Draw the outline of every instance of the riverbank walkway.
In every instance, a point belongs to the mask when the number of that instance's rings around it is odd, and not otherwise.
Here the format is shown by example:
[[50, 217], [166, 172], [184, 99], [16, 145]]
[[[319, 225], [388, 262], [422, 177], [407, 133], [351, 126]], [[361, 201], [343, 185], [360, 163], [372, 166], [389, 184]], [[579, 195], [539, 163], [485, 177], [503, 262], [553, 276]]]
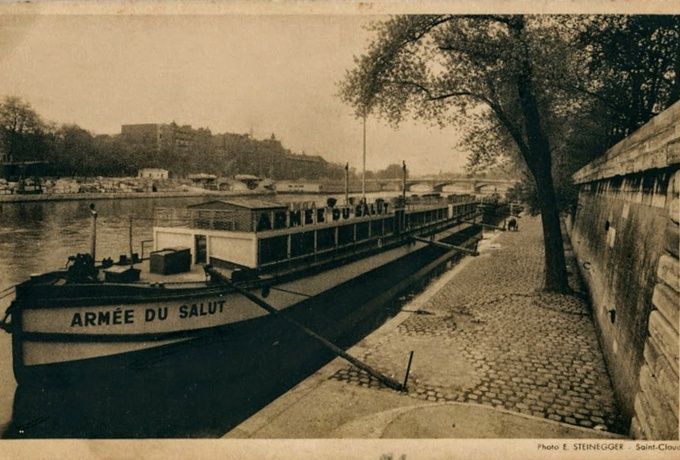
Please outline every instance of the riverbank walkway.
[[[396, 316], [348, 351], [398, 381], [403, 379], [409, 352], [415, 351], [406, 393], [397, 393], [341, 359], [336, 359], [225, 435], [229, 438], [620, 438], [625, 434], [587, 303], [582, 295], [558, 295], [541, 293], [543, 265], [542, 235], [539, 217], [521, 217], [519, 231], [499, 233], [480, 243], [480, 256], [466, 258], [436, 281]], [[572, 285], [576, 291], [584, 292], [568, 244], [566, 248]]]

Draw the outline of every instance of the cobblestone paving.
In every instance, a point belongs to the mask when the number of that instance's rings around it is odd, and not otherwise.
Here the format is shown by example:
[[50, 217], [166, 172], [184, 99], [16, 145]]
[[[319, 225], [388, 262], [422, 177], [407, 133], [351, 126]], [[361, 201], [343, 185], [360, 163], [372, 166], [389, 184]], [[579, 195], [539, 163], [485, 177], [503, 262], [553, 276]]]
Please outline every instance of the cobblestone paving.
[[[423, 306], [391, 332], [378, 337], [370, 336], [363, 342], [367, 351], [362, 358], [371, 365], [401, 381], [409, 350], [416, 350], [408, 387], [408, 396], [428, 401], [455, 401], [482, 404], [575, 425], [620, 433], [625, 432], [599, 346], [588, 305], [581, 295], [562, 295], [541, 293], [543, 261], [542, 237], [539, 218], [523, 217], [521, 231], [501, 234], [487, 254], [476, 258], [452, 279]], [[355, 368], [347, 367], [334, 374], [333, 378], [366, 387], [382, 388], [381, 383]], [[572, 257], [568, 262], [571, 284], [576, 292], [584, 292]], [[568, 259], [571, 250], [566, 246]]]

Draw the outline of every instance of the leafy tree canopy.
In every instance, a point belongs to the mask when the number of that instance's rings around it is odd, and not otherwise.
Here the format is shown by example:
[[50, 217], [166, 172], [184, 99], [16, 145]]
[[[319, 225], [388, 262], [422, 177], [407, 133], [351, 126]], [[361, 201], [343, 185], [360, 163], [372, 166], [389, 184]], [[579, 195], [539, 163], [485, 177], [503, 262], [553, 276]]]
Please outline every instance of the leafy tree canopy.
[[463, 144], [469, 151], [469, 171], [474, 172], [499, 164], [511, 165], [526, 178], [534, 193], [535, 208], [541, 214], [546, 252], [546, 289], [560, 291], [568, 290], [558, 212], [569, 200], [570, 174], [676, 100], [678, 95], [678, 17], [524, 16], [419, 15], [395, 17], [372, 25], [374, 39], [341, 83], [340, 96], [355, 108], [357, 116], [375, 114], [396, 125], [408, 116], [433, 124], [459, 126], [465, 133]]

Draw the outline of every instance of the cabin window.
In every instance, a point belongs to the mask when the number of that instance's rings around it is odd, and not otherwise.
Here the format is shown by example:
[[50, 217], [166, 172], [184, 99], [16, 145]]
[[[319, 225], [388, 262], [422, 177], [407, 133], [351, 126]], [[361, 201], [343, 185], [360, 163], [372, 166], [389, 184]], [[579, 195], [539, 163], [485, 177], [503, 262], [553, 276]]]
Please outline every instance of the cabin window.
[[314, 232], [302, 232], [298, 233], [291, 234], [291, 256], [295, 257], [313, 253], [314, 251]]
[[256, 227], [256, 231], [262, 231], [269, 230], [272, 228], [272, 224], [270, 219], [269, 212], [263, 212], [259, 214], [258, 222]]
[[316, 221], [317, 223], [321, 223], [325, 222], [325, 210], [322, 208], [320, 208], [316, 210], [317, 217], [316, 215]]
[[338, 245], [344, 245], [352, 243], [354, 240], [354, 225], [346, 225], [338, 228]]
[[201, 211], [199, 210], [196, 214], [194, 218], [193, 227], [201, 229], [209, 229], [211, 226], [211, 218], [213, 214], [211, 212]]
[[286, 227], [286, 212], [284, 211], [277, 211], [274, 215], [274, 229], [282, 229]]
[[325, 228], [317, 231], [317, 250], [324, 250], [333, 248], [335, 245], [335, 228]]
[[207, 240], [206, 235], [195, 235], [195, 264], [207, 263]]
[[301, 225], [302, 219], [301, 211], [300, 210], [290, 211], [290, 227], [296, 227]]
[[230, 231], [234, 231], [235, 229], [235, 223], [233, 220], [219, 219], [218, 219], [213, 222], [213, 228], [216, 230]]
[[369, 228], [370, 222], [362, 222], [357, 224], [356, 225], [356, 241], [361, 241], [369, 238]]
[[371, 221], [370, 226], [371, 224], [371, 236], [375, 237], [376, 236], [382, 236], [383, 232], [383, 220], [381, 219], [379, 220], [375, 220]]
[[384, 219], [384, 235], [388, 235], [393, 233], [394, 231], [394, 222], [395, 222], [394, 218], [387, 218], [389, 219]]
[[259, 247], [258, 254], [258, 260], [260, 264], [264, 264], [277, 261], [283, 260], [287, 258], [287, 235], [273, 237], [258, 240]]
[[304, 219], [305, 225], [309, 225], [314, 223], [313, 219], [314, 211], [313, 209], [305, 209], [304, 212]]

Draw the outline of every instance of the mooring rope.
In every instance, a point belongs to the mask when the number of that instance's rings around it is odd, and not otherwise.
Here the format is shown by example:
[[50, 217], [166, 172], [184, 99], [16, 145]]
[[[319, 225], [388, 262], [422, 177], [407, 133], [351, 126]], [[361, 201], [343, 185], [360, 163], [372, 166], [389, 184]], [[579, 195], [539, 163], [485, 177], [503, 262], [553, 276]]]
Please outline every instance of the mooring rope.
[[15, 292], [16, 285], [14, 285], [0, 291], [0, 299], [2, 299], [9, 296], [10, 295], [14, 294]]

